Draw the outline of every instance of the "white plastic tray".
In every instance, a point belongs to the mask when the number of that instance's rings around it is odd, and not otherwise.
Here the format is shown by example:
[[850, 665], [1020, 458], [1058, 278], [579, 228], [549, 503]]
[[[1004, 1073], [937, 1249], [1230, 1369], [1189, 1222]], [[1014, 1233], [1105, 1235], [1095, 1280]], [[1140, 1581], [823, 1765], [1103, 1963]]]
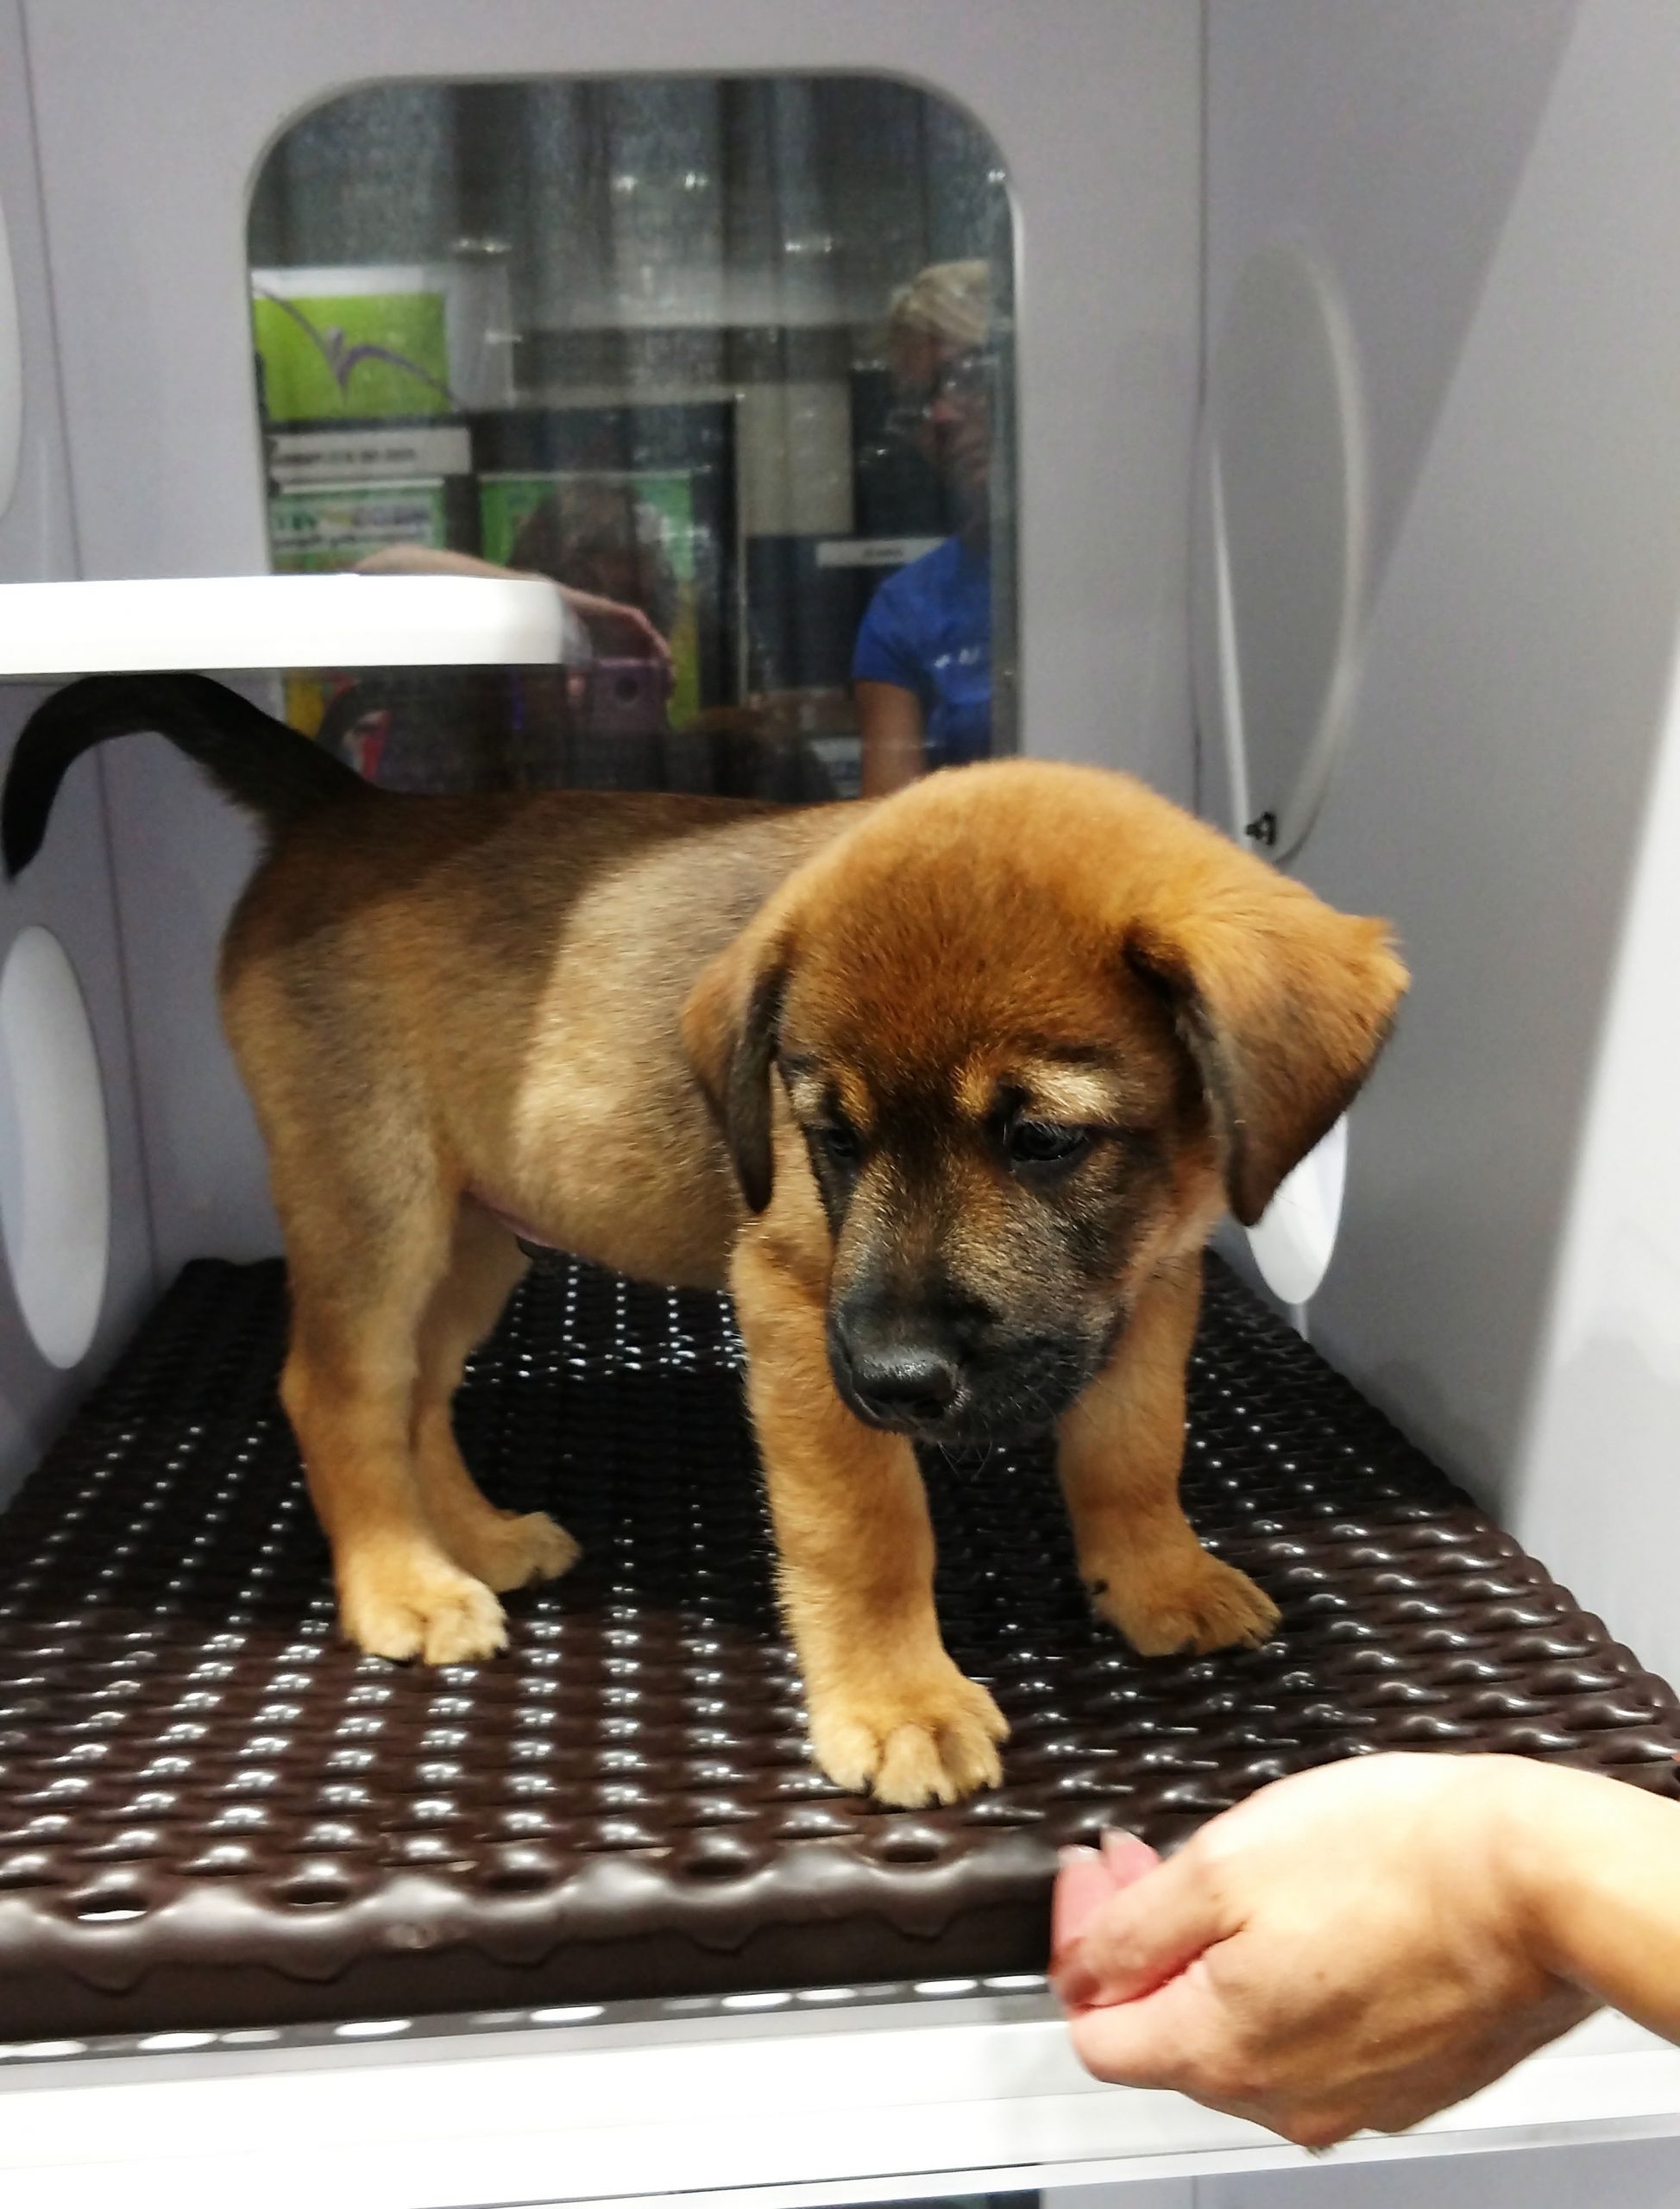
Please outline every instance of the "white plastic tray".
[[99, 672], [191, 670], [222, 671], [450, 664], [546, 664], [588, 659], [588, 639], [554, 587], [541, 580], [334, 574], [28, 583], [0, 586], [0, 677], [42, 677]]

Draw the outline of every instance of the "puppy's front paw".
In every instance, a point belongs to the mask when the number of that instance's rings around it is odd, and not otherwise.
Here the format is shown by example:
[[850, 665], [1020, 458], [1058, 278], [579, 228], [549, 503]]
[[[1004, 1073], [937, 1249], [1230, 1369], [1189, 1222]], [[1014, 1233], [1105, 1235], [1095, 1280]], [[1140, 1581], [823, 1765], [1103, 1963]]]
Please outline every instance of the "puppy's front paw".
[[983, 1787], [997, 1786], [1003, 1775], [997, 1744], [1007, 1738], [1008, 1726], [990, 1694], [947, 1663], [944, 1670], [909, 1686], [901, 1684], [869, 1692], [848, 1689], [812, 1698], [809, 1733], [815, 1760], [835, 1784], [854, 1791], [871, 1790], [878, 1800], [893, 1807], [917, 1808], [932, 1802], [951, 1803]]
[[470, 1663], [492, 1656], [507, 1645], [507, 1626], [501, 1606], [489, 1589], [442, 1558], [406, 1551], [397, 1558], [353, 1560], [341, 1569], [339, 1583], [340, 1621], [348, 1638], [368, 1653], [399, 1661], [416, 1658], [434, 1665]]
[[544, 1513], [488, 1513], [469, 1529], [456, 1529], [448, 1543], [452, 1553], [464, 1568], [492, 1590], [500, 1593], [563, 1575], [582, 1554], [578, 1543], [562, 1527]]
[[1257, 1646], [1272, 1638], [1280, 1621], [1277, 1607], [1244, 1573], [1197, 1548], [1152, 1567], [1148, 1560], [1129, 1559], [1125, 1570], [1087, 1582], [1096, 1611], [1120, 1631], [1141, 1655], [1150, 1656], [1210, 1652], [1236, 1646]]

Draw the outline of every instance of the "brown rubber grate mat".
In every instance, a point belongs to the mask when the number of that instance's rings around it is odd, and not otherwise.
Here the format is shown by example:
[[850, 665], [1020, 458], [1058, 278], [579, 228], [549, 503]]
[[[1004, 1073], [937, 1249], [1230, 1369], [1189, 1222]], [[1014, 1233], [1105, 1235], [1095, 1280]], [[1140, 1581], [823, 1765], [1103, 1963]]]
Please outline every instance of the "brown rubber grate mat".
[[739, 1397], [736, 1342], [725, 1305], [561, 1265], [532, 1275], [471, 1372], [458, 1411], [465, 1451], [498, 1502], [551, 1508], [586, 1548], [568, 1580], [513, 1599], [513, 1648], [494, 1664], [428, 1673], [362, 1659], [334, 1640], [325, 1559], [274, 1394], [285, 1315], [280, 1267], [191, 1266], [0, 1526], [0, 2038], [250, 2024], [1041, 1968], [1054, 1847], [1122, 1822], [1161, 1841], [1282, 1772], [1375, 1747], [1495, 1748], [1566, 1759], [1672, 1788], [1680, 1720], [1674, 1697], [1221, 1268], [1213, 1268], [1194, 1370], [1186, 1501], [1210, 1545], [1254, 1572], [1283, 1608], [1284, 1633], [1263, 1651], [1143, 1663], [1087, 1617], [1046, 1454], [927, 1467], [941, 1538], [940, 1610], [956, 1660], [991, 1684], [1014, 1727], [1004, 1789], [945, 1812], [887, 1812], [837, 1792], [805, 1761], [796, 1679], [770, 1606], [764, 1516]]

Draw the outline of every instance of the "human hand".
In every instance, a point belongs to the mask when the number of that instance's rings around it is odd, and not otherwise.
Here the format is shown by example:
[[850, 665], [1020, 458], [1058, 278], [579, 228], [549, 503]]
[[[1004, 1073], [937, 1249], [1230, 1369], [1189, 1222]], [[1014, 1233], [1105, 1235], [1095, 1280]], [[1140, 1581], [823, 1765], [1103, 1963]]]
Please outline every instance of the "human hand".
[[1362, 1757], [1282, 1780], [1211, 1822], [1165, 1861], [1130, 1836], [1108, 1836], [1104, 1852], [1069, 1852], [1056, 1885], [1051, 1973], [1080, 2060], [1100, 2079], [1179, 2090], [1214, 2108], [1258, 2122], [1303, 2145], [1326, 2145], [1365, 2127], [1398, 2130], [1476, 2091], [1590, 2011], [1594, 1999], [1545, 1967], [1519, 1869], [1520, 1835], [1552, 1810], [1547, 1768], [1520, 1759], [1436, 1755]]
[[674, 663], [669, 643], [642, 608], [562, 584], [561, 595], [588, 627], [598, 653], [656, 659], [670, 676]]

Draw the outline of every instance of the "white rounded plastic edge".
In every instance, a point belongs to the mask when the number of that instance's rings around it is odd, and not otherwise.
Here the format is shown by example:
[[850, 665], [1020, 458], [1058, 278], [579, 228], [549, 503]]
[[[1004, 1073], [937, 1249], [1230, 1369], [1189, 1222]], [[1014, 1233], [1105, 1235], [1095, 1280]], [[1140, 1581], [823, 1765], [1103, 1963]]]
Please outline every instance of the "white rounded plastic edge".
[[346, 574], [25, 583], [0, 586], [0, 677], [46, 677], [87, 673], [186, 670], [223, 671], [453, 664], [552, 664], [588, 658], [587, 638], [555, 586], [543, 580], [445, 576], [364, 576]]
[[24, 407], [21, 320], [3, 204], [0, 204], [0, 517], [3, 517], [14, 500], [21, 469]]
[[110, 1193], [107, 1120], [96, 1047], [79, 983], [60, 941], [45, 928], [31, 925], [16, 936], [0, 970], [0, 1237], [22, 1318], [41, 1355], [60, 1369], [77, 1366], [91, 1344], [103, 1308], [110, 1259]]
[[1323, 1282], [1332, 1256], [1340, 1221], [1346, 1182], [1348, 1128], [1344, 1116], [1280, 1185], [1264, 1214], [1247, 1233], [1250, 1249], [1264, 1282], [1278, 1298], [1291, 1306], [1304, 1306]]

